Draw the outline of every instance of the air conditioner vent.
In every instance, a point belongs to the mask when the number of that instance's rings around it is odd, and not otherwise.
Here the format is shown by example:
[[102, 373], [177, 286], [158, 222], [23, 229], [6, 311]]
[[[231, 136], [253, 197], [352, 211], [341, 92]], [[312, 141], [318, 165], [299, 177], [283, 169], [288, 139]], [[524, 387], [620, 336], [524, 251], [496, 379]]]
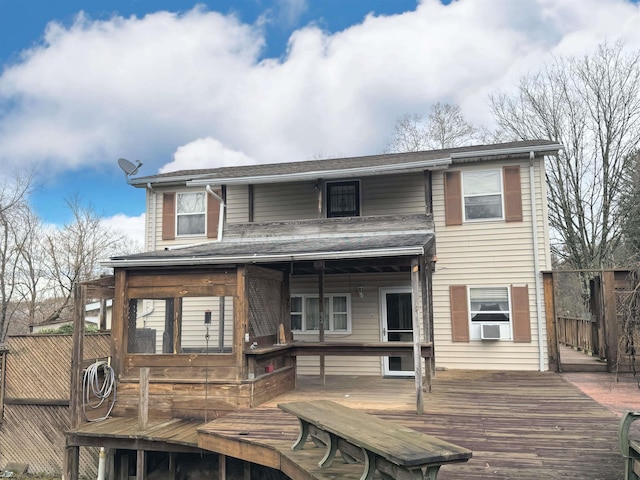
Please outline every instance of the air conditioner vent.
[[500, 325], [496, 324], [482, 324], [481, 327], [481, 340], [500, 340]]

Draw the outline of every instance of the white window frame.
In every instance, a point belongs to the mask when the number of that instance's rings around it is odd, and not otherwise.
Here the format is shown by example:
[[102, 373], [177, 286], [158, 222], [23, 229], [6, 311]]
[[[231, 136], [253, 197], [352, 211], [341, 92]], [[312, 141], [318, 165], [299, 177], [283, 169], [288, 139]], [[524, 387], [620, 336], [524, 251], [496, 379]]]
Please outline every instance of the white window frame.
[[[328, 312], [324, 312], [328, 321], [324, 329], [326, 334], [350, 334], [352, 330], [351, 298], [350, 294], [340, 293], [325, 294], [325, 299], [329, 299], [329, 303]], [[302, 302], [302, 312], [295, 312], [291, 309], [290, 315], [301, 315], [301, 327], [303, 328], [297, 330], [292, 328], [292, 332], [300, 334], [315, 334], [319, 333], [319, 329], [309, 330], [306, 327], [306, 314], [305, 310], [306, 300], [310, 298], [318, 299], [320, 297], [316, 294], [293, 294], [290, 299], [301, 298]], [[346, 313], [347, 317], [347, 328], [344, 330], [336, 330], [334, 327], [334, 313], [339, 314]], [[333, 297], [346, 297], [346, 312], [333, 312]]]
[[[467, 286], [467, 295], [468, 303], [467, 307], [468, 315], [470, 338], [472, 340], [481, 340], [481, 331], [482, 325], [500, 325], [500, 340], [512, 340], [513, 328], [513, 317], [511, 291], [510, 286], [500, 285], [489, 286], [483, 285], [481, 286]], [[472, 290], [483, 290], [496, 289], [502, 289], [506, 290], [508, 303], [508, 311], [499, 310], [499, 312], [508, 313], [509, 317], [507, 321], [501, 320], [484, 321], [472, 320], [473, 316], [481, 311], [472, 310], [471, 306], [472, 302]]]
[[[505, 211], [504, 200], [504, 196], [503, 173], [501, 168], [489, 168], [491, 169], [476, 170], [462, 171], [462, 207], [464, 219], [464, 222], [468, 222], [473, 223], [478, 222], [495, 221], [504, 220]], [[466, 199], [469, 198], [491, 196], [500, 195], [500, 204], [501, 212], [500, 216], [481, 218], [468, 218], [467, 216]], [[489, 172], [493, 172], [497, 173], [499, 181], [499, 191], [486, 192], [478, 194], [465, 193], [465, 176], [474, 174], [475, 173], [487, 173]]]
[[[200, 237], [207, 234], [207, 201], [206, 192], [202, 191], [197, 191], [193, 192], [176, 192], [175, 221], [175, 227], [176, 237], [186, 238], [187, 237]], [[195, 216], [197, 215], [202, 215], [204, 219], [203, 223], [204, 227], [202, 232], [195, 233], [181, 234], [179, 227], [179, 218], [187, 216]], [[182, 195], [199, 195], [203, 195], [203, 211], [196, 212], [182, 213], [179, 212], [179, 207], [180, 203], [179, 198]]]

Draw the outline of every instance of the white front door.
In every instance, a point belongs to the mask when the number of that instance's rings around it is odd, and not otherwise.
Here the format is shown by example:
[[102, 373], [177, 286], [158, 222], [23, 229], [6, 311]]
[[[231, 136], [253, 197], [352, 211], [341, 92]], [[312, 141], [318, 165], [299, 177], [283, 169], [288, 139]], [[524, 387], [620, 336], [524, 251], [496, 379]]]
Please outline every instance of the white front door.
[[[389, 342], [399, 341], [406, 342], [413, 342], [412, 309], [412, 299], [410, 286], [405, 288], [382, 288], [380, 291], [381, 304], [380, 308], [381, 314], [382, 341]], [[404, 356], [384, 357], [384, 375], [389, 376], [414, 376], [414, 367], [413, 354], [410, 353]]]

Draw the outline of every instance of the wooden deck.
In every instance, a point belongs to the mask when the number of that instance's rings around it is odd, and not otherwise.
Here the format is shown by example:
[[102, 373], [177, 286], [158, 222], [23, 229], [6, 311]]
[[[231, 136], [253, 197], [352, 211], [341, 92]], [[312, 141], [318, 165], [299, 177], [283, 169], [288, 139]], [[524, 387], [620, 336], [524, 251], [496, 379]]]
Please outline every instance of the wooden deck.
[[148, 431], [136, 432], [136, 420], [114, 418], [101, 423], [83, 426], [69, 437], [72, 444], [116, 446], [168, 451], [192, 451], [197, 447], [280, 469], [295, 479], [319, 480], [360, 478], [361, 466], [346, 465], [337, 460], [332, 467], [322, 470], [318, 467], [319, 452], [307, 448], [293, 453], [290, 448], [298, 434], [297, 419], [277, 409], [277, 403], [314, 399], [329, 399], [434, 436], [472, 450], [473, 456], [468, 463], [442, 466], [438, 476], [439, 480], [456, 479], [581, 479], [618, 480], [623, 476], [623, 460], [617, 449], [618, 415], [588, 396], [561, 375], [549, 372], [437, 371], [432, 393], [425, 395], [425, 415], [415, 415], [415, 385], [413, 379], [385, 379], [368, 377], [328, 376], [324, 388], [317, 377], [299, 377], [297, 388], [256, 409], [238, 411], [207, 423], [184, 421], [150, 422]]
[[602, 360], [596, 356], [591, 355], [583, 351], [577, 350], [569, 346], [563, 345], [559, 345], [559, 350], [562, 372], [607, 372], [607, 362]]
[[[299, 377], [298, 388], [257, 409], [234, 413], [211, 422], [199, 429], [199, 445], [209, 449], [223, 448], [227, 454], [261, 460], [265, 465], [278, 466], [299, 478], [319, 479], [358, 478], [359, 468], [334, 462], [335, 466], [321, 471], [317, 466], [318, 453], [307, 450], [292, 452], [289, 448], [297, 436], [298, 426], [294, 418], [277, 409], [276, 403], [316, 398], [332, 399], [473, 450], [473, 456], [469, 463], [443, 466], [438, 476], [439, 480], [456, 479], [563, 479], [572, 478], [610, 480], [622, 479], [623, 461], [617, 449], [617, 434], [619, 417], [593, 400], [557, 374], [532, 372], [439, 371], [433, 383], [433, 391], [425, 397], [426, 414], [421, 416], [414, 414], [413, 380], [357, 377], [327, 377], [327, 386], [321, 387], [316, 377]], [[306, 471], [307, 476], [302, 476], [301, 468]]]

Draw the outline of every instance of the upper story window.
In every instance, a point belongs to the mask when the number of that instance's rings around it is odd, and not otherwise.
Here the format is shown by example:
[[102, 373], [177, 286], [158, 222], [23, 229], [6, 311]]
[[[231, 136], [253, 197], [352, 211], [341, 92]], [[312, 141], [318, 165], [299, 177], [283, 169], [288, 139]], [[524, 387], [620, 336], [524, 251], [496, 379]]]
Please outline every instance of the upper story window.
[[502, 207], [503, 203], [502, 196], [502, 178], [500, 169], [493, 169], [491, 170], [486, 170], [463, 172], [463, 178], [464, 216], [466, 221], [474, 220], [497, 219], [503, 219], [503, 214]]
[[342, 181], [340, 182], [328, 182], [326, 185], [326, 212], [328, 218], [335, 217], [345, 217], [360, 216], [360, 181]]
[[483, 170], [473, 170], [467, 171], [455, 170], [444, 172], [445, 225], [463, 225], [466, 221], [471, 223], [486, 220], [503, 220], [507, 222], [523, 222], [522, 191], [520, 165], [508, 165], [501, 168], [494, 168]]
[[[291, 297], [291, 330], [301, 332], [319, 332], [319, 300], [318, 296], [308, 295], [296, 295]], [[350, 299], [349, 295], [339, 294], [325, 296], [324, 301], [325, 321], [324, 330], [327, 332], [340, 332], [344, 333], [349, 332], [351, 328]]]
[[194, 192], [192, 193], [178, 193], [176, 200], [176, 216], [177, 236], [202, 235], [206, 233], [206, 200], [204, 192]]

